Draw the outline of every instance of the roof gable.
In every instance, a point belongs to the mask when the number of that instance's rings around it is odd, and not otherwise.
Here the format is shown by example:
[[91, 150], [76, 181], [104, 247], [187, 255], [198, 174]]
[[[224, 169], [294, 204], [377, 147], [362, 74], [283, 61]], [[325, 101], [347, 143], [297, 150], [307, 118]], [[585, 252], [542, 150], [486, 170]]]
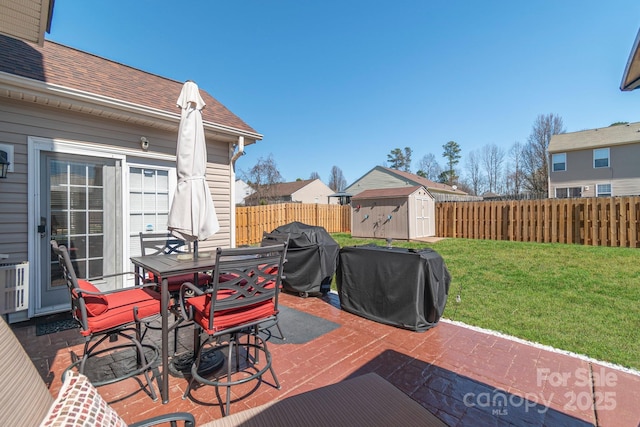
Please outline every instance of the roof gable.
[[302, 180], [290, 182], [279, 183], [269, 186], [269, 194], [276, 197], [285, 196], [289, 196], [293, 194], [316, 180], [312, 179], [308, 180]]
[[52, 18], [55, 0], [3, 0], [0, 4], [0, 34], [5, 34], [12, 37], [32, 42], [42, 46], [44, 39], [44, 32], [49, 32]]
[[635, 143], [640, 143], [640, 122], [623, 125], [609, 126], [610, 127], [592, 129], [575, 132], [553, 135], [549, 143], [548, 149], [549, 153], [578, 150]]
[[[78, 95], [84, 94], [110, 100], [117, 100], [144, 108], [168, 113], [179, 117], [179, 110], [175, 104], [184, 83], [156, 75], [79, 50], [46, 40], [42, 47], [30, 44], [0, 34], [0, 72], [43, 83], [47, 90], [53, 91], [60, 87], [72, 90]], [[206, 104], [203, 114], [203, 121], [259, 135], [247, 124], [204, 90], [200, 87], [200, 92]]]
[[385, 174], [392, 176], [396, 179], [403, 182], [408, 186], [423, 186], [430, 192], [455, 194], [464, 196], [468, 194], [465, 192], [454, 188], [446, 184], [438, 183], [422, 177], [418, 175], [407, 172], [381, 166], [376, 166], [370, 170], [361, 177], [357, 179], [354, 183], [347, 187], [350, 192], [357, 191], [358, 183], [374, 172]]

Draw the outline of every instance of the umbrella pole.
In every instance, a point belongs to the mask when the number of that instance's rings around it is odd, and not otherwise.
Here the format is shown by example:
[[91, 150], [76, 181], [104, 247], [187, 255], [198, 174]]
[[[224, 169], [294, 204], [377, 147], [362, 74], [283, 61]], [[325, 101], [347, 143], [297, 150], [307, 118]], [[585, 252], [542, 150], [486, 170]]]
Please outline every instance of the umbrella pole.
[[198, 240], [195, 240], [193, 245], [194, 247], [194, 259], [197, 259], [198, 257]]

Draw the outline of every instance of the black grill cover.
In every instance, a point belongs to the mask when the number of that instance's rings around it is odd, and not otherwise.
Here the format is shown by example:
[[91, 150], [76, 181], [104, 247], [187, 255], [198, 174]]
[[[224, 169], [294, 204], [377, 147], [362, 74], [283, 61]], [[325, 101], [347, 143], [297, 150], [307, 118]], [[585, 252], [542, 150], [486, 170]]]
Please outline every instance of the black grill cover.
[[306, 295], [329, 292], [332, 278], [335, 273], [339, 248], [338, 244], [323, 227], [309, 225], [299, 222], [293, 222], [274, 229], [272, 234], [289, 234], [289, 245], [287, 251], [287, 261], [284, 266], [284, 273], [283, 286], [285, 290]]
[[336, 281], [342, 309], [378, 322], [416, 331], [424, 331], [436, 325], [443, 313], [447, 300], [451, 277], [443, 259], [438, 253], [430, 249], [415, 250], [400, 248], [389, 248], [368, 245], [342, 248], [339, 253]]

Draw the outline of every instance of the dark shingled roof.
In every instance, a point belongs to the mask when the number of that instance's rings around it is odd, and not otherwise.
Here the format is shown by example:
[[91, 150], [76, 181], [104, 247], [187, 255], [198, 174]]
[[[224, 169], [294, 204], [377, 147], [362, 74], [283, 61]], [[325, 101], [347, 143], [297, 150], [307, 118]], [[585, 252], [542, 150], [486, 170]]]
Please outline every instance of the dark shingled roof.
[[[172, 80], [54, 42], [46, 40], [42, 47], [24, 42], [4, 35], [0, 35], [0, 71], [11, 74], [43, 82], [49, 85], [55, 85], [82, 91], [103, 97], [107, 97], [175, 114], [179, 112], [176, 103], [184, 82]], [[202, 120], [252, 133], [257, 132], [200, 87], [200, 93], [206, 104]]]

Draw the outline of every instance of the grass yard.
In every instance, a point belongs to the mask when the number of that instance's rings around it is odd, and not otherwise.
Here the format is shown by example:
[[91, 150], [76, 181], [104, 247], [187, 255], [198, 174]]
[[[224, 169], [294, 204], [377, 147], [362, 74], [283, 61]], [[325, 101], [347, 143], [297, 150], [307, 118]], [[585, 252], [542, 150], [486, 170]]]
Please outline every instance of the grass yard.
[[[636, 369], [640, 369], [640, 252], [636, 249], [462, 239], [445, 239], [436, 243], [425, 243], [394, 241], [392, 246], [412, 248], [431, 247], [444, 258], [452, 277], [447, 305], [443, 317], [499, 332]], [[349, 234], [332, 234], [341, 247], [373, 243], [386, 246], [385, 240], [352, 239]], [[455, 302], [458, 294], [462, 297], [460, 302]]]

